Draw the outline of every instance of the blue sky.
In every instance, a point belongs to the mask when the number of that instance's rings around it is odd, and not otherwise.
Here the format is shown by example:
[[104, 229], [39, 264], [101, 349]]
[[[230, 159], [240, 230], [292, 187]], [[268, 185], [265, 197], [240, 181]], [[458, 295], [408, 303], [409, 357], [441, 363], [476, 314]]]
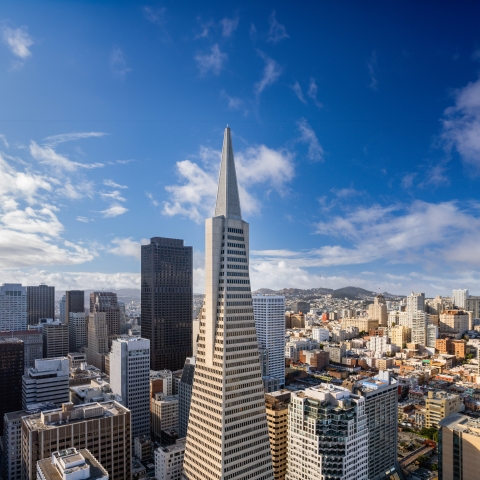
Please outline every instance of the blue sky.
[[253, 288], [362, 286], [369, 289], [408, 294], [411, 289], [447, 295], [454, 288], [469, 288], [472, 294], [480, 294], [480, 199], [480, 5], [476, 2], [311, 2], [299, 8], [289, 2], [93, 2], [5, 2], [0, 11], [0, 282], [47, 283], [64, 288], [122, 288], [139, 286], [139, 244], [152, 236], [182, 238], [195, 249], [195, 292], [203, 291], [204, 218], [212, 215], [223, 130], [228, 122], [232, 130], [244, 217], [251, 225], [251, 271]]

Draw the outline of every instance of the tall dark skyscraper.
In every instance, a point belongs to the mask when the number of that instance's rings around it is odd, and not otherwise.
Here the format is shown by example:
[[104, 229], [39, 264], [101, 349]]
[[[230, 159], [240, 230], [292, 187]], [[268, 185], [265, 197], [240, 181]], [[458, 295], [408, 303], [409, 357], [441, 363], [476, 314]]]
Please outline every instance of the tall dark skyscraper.
[[27, 321], [28, 325], [33, 325], [38, 324], [40, 318], [55, 318], [55, 287], [42, 284], [38, 286], [27, 286]]
[[24, 372], [24, 342], [15, 338], [0, 338], [0, 384], [2, 387], [2, 391], [0, 395], [0, 430], [3, 434], [4, 418], [4, 414], [9, 412], [21, 410], [22, 404], [22, 376]]
[[141, 245], [141, 319], [142, 337], [149, 339], [151, 348], [151, 366], [152, 370], [168, 369], [173, 371], [182, 369], [186, 358], [192, 355], [193, 277], [193, 256], [192, 247], [184, 246], [183, 240], [158, 237], [153, 237], [149, 245]]
[[108, 348], [110, 348], [112, 342], [120, 333], [120, 310], [117, 298], [117, 294], [112, 292], [92, 292], [90, 295], [90, 313], [106, 313], [106, 318], [108, 341]]
[[[66, 307], [65, 309], [66, 323], [68, 323], [69, 313], [82, 313], [85, 311], [84, 298], [84, 291], [78, 290], [73, 290], [69, 291], [66, 291]], [[63, 318], [61, 321], [65, 321]]]

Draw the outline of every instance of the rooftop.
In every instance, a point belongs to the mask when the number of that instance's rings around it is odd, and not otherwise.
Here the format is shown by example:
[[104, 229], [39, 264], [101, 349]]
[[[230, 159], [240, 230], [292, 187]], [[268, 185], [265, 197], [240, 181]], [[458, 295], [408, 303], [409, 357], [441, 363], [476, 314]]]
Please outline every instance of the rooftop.
[[467, 434], [473, 435], [480, 438], [480, 419], [476, 418], [472, 418], [462, 414], [458, 413], [453, 413], [439, 422], [439, 425], [462, 433]]

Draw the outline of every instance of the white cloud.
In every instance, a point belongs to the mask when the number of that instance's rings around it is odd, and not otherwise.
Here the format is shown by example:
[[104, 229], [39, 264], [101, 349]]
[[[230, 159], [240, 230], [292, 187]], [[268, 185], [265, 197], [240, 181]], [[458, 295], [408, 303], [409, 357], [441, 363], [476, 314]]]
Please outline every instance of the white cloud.
[[117, 189], [113, 191], [109, 192], [100, 192], [100, 196], [105, 200], [110, 200], [122, 202], [125, 202], [126, 200]]
[[107, 209], [100, 212], [101, 213], [102, 213], [104, 218], [110, 218], [118, 216], [123, 214], [127, 212], [129, 210], [128, 209], [121, 205], [115, 204], [117, 205], [112, 205], [108, 208]]
[[259, 55], [261, 56], [265, 63], [262, 77], [254, 86], [254, 91], [257, 97], [261, 94], [266, 87], [271, 85], [275, 83], [278, 79], [282, 73], [282, 69], [275, 60], [272, 59], [265, 55], [263, 52], [259, 51]]
[[306, 101], [301, 87], [298, 81], [295, 81], [294, 85], [291, 86], [291, 87], [298, 99], [302, 102], [306, 104]]
[[105, 179], [103, 182], [104, 185], [109, 187], [116, 188], [127, 189], [128, 187], [129, 186], [119, 184], [110, 179]]
[[475, 82], [472, 82], [463, 88], [455, 91], [455, 105], [446, 109], [444, 117], [442, 120], [443, 126], [441, 136], [447, 147], [456, 149], [460, 155], [464, 163], [477, 169], [480, 169], [480, 79]]
[[317, 100], [318, 86], [317, 88], [316, 82], [314, 78], [310, 78], [309, 88], [308, 92], [308, 96], [312, 99], [315, 105], [319, 108], [323, 108], [323, 104]]
[[31, 54], [30, 47], [34, 44], [33, 40], [29, 34], [27, 27], [23, 26], [18, 28], [3, 27], [3, 38], [4, 42], [10, 49], [13, 54], [23, 60], [27, 59]]
[[275, 11], [273, 11], [269, 19], [270, 27], [268, 36], [267, 41], [272, 42], [270, 43], [276, 44], [280, 41], [286, 38], [289, 38], [289, 36], [286, 32], [285, 26], [279, 23], [276, 19]]
[[[163, 212], [167, 216], [179, 215], [184, 216], [198, 223], [212, 215], [216, 198], [220, 152], [212, 149], [202, 148], [200, 154], [203, 166], [188, 160], [177, 162], [177, 170], [180, 180], [180, 184], [167, 186], [166, 189], [169, 194], [169, 200], [164, 203]], [[294, 177], [294, 154], [286, 150], [274, 150], [262, 145], [248, 148], [236, 153], [236, 166], [242, 209], [244, 213], [255, 213], [261, 208], [260, 200], [250, 190], [255, 188], [259, 184], [264, 184], [267, 190], [274, 190], [280, 194], [284, 193], [287, 183]], [[244, 188], [248, 185], [249, 189]]]
[[54, 135], [49, 137], [45, 138], [46, 145], [52, 147], [64, 142], [75, 141], [81, 139], [89, 138], [94, 137], [102, 137], [106, 135], [104, 132], [73, 132], [71, 133]]
[[114, 76], [122, 80], [126, 77], [126, 74], [133, 70], [127, 65], [127, 61], [125, 57], [124, 53], [120, 47], [114, 46], [112, 50], [110, 57], [110, 64], [111, 70]]
[[0, 133], [0, 138], [3, 142], [6, 148], [9, 148], [9, 144], [6, 139], [5, 135], [1, 134]]
[[224, 91], [221, 91], [221, 96], [227, 100], [228, 108], [231, 110], [238, 110], [244, 107], [244, 103], [240, 98], [236, 97], [232, 97], [229, 95]]
[[319, 142], [315, 132], [308, 123], [306, 119], [302, 118], [297, 123], [297, 125], [301, 135], [300, 140], [308, 145], [308, 158], [312, 160], [323, 160], [325, 153], [322, 147]]
[[224, 63], [229, 59], [227, 54], [220, 51], [218, 44], [214, 44], [211, 48], [211, 54], [199, 54], [194, 57], [196, 61], [201, 75], [205, 75], [210, 72], [215, 75], [219, 75]]
[[145, 192], [145, 194], [150, 200], [153, 206], [158, 207], [159, 205], [159, 203], [155, 198], [151, 192]]
[[111, 243], [116, 246], [108, 248], [109, 253], [124, 257], [132, 257], [137, 260], [140, 260], [141, 256], [141, 245], [150, 243], [148, 239], [143, 239], [139, 241], [135, 241], [130, 237], [128, 238], [115, 238]]
[[367, 62], [368, 71], [370, 76], [370, 83], [368, 86], [373, 90], [377, 90], [378, 86], [378, 82], [376, 74], [377, 64], [377, 56], [376, 51], [373, 51], [370, 58]]
[[237, 29], [239, 21], [238, 17], [232, 19], [224, 17], [220, 22], [220, 24], [222, 28], [222, 35], [225, 37], [230, 37], [235, 30]]
[[77, 215], [76, 220], [81, 222], [84, 223], [89, 223], [93, 221], [93, 220], [83, 216], [78, 216]]

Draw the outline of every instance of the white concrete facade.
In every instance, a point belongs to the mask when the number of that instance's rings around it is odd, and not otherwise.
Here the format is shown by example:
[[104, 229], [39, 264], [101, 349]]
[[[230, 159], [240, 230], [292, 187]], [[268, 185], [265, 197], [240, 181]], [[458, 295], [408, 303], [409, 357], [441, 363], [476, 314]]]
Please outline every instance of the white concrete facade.
[[27, 288], [22, 286], [21, 284], [3, 284], [0, 288], [0, 331], [20, 331], [27, 330]]

